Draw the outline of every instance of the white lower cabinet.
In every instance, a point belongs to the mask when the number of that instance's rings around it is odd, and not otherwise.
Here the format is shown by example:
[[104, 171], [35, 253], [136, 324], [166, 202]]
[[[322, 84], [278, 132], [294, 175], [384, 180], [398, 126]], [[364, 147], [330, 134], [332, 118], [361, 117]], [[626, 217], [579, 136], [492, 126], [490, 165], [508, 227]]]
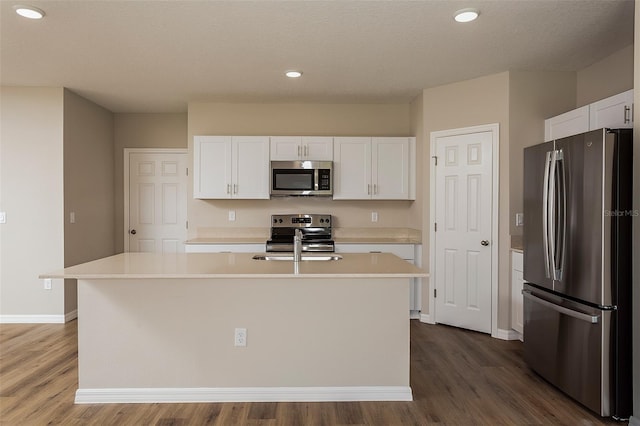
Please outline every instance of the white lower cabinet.
[[185, 244], [185, 252], [188, 253], [261, 253], [265, 251], [265, 243], [257, 243], [255, 244]]
[[518, 251], [512, 251], [511, 256], [512, 267], [511, 280], [511, 321], [512, 329], [519, 332], [522, 337], [523, 331], [523, 300], [522, 291], [524, 282], [523, 275], [523, 253]]
[[[335, 249], [336, 253], [369, 253], [374, 252], [387, 253], [391, 253], [419, 267], [421, 266], [422, 246], [418, 244], [366, 244], [344, 243], [336, 243]], [[419, 319], [421, 307], [421, 298], [422, 278], [414, 278], [411, 280], [409, 305], [410, 317], [413, 319]]]

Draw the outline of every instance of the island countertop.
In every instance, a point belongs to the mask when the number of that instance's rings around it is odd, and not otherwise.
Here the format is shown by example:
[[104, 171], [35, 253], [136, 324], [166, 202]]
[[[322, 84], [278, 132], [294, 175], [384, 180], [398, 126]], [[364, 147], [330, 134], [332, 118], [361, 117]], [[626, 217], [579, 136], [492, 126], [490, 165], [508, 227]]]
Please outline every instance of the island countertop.
[[152, 279], [165, 278], [178, 279], [201, 278], [386, 278], [401, 278], [428, 277], [426, 272], [392, 254], [386, 253], [353, 253], [341, 254], [342, 259], [330, 261], [317, 261], [301, 260], [296, 269], [293, 261], [284, 261], [254, 260], [252, 255], [261, 253], [186, 253], [168, 254], [146, 253], [122, 253], [49, 273], [43, 274], [39, 278], [68, 279], [118, 279], [125, 278]]

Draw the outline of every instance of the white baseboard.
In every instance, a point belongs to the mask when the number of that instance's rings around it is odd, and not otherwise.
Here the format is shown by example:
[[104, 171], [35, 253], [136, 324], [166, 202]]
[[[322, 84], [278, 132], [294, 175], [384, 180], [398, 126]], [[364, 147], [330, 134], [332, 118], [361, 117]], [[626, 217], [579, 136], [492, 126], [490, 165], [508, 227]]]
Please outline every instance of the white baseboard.
[[195, 403], [218, 402], [316, 402], [339, 401], [413, 401], [412, 392], [410, 386], [369, 386], [361, 387], [253, 387], [231, 388], [117, 388], [95, 389], [77, 389], [75, 399], [75, 404], [106, 403]]
[[420, 322], [431, 324], [435, 324], [435, 322], [430, 318], [432, 317], [428, 314], [421, 314], [420, 317]]
[[640, 417], [635, 416], [631, 416], [629, 420], [629, 426], [640, 426]]
[[77, 318], [77, 309], [66, 314], [60, 315], [57, 314], [53, 315], [0, 315], [0, 324], [62, 324], [73, 320]]
[[521, 337], [520, 333], [516, 331], [511, 329], [507, 330], [503, 329], [498, 329], [494, 334], [493, 332], [492, 337], [503, 340], [522, 340]]

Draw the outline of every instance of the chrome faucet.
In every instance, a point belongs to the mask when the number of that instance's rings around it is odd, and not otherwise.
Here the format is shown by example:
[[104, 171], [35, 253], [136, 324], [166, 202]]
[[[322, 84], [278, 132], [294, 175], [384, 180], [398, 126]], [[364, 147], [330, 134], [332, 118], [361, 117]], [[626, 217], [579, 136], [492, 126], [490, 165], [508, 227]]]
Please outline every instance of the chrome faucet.
[[293, 249], [294, 253], [293, 254], [294, 262], [298, 262], [301, 260], [302, 254], [302, 233], [300, 229], [296, 229], [294, 235], [294, 245]]

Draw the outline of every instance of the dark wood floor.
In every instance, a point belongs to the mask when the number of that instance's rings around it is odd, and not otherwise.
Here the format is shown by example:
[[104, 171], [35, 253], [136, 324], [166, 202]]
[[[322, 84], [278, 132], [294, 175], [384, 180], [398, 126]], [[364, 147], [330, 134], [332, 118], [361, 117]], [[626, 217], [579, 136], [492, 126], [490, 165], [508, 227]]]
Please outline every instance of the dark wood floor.
[[411, 322], [411, 384], [414, 396], [414, 402], [276, 403], [144, 404], [73, 405], [74, 395], [77, 385], [77, 325], [76, 321], [63, 325], [0, 325], [0, 425], [7, 425], [204, 425], [208, 424], [225, 425], [424, 425], [435, 424], [468, 425], [579, 425], [620, 424], [596, 416], [563, 395], [531, 372], [522, 361], [522, 344], [517, 341], [507, 342], [491, 338], [487, 335], [447, 327]]

